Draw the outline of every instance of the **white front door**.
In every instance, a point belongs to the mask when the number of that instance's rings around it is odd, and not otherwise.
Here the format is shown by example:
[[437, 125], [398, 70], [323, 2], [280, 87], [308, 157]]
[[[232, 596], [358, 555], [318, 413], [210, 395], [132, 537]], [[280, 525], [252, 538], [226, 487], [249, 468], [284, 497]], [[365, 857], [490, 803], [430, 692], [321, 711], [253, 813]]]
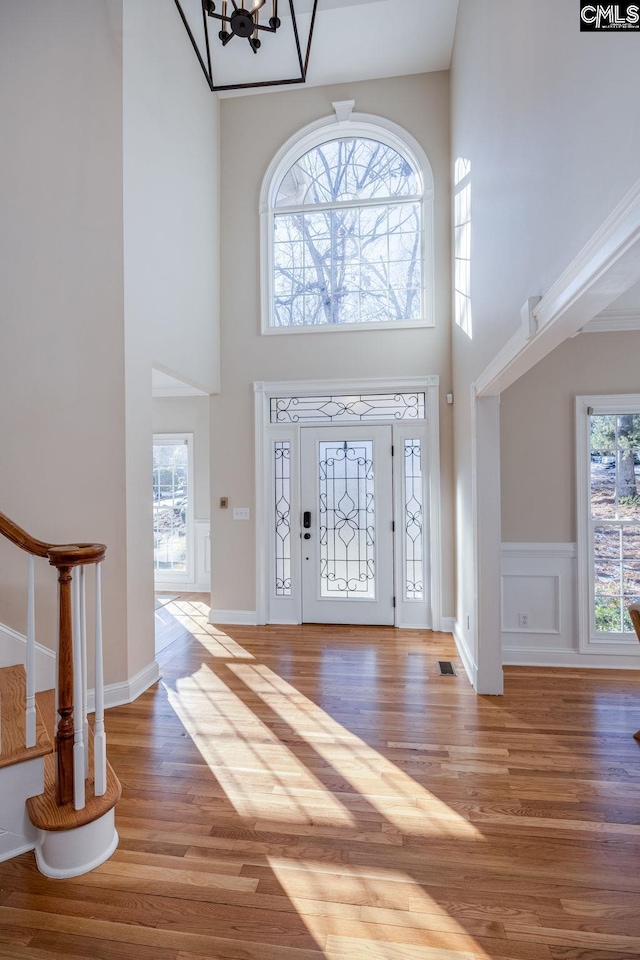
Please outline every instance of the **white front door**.
[[392, 426], [360, 424], [347, 427], [305, 427], [301, 429], [302, 595], [302, 622], [393, 625], [394, 621], [392, 442]]

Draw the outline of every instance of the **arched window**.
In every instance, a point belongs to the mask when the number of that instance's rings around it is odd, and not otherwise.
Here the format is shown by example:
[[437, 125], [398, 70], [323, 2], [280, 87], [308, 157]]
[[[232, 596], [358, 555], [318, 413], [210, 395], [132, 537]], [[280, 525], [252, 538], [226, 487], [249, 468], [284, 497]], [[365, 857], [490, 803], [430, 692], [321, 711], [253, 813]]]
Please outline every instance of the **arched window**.
[[432, 177], [427, 158], [412, 137], [393, 123], [355, 114], [353, 119], [322, 121], [302, 131], [285, 145], [273, 161], [263, 184], [263, 332], [293, 332], [432, 324]]

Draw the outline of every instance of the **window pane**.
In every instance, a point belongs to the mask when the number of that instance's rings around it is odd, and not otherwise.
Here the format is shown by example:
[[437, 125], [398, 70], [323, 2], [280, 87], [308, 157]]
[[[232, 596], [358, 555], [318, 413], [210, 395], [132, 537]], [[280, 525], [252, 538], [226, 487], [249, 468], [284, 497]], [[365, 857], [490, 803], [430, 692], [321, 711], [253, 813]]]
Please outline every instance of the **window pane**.
[[625, 610], [640, 592], [640, 467], [638, 463], [638, 448], [640, 444], [640, 415], [632, 414], [594, 415], [590, 417], [590, 485], [591, 517], [599, 522], [593, 528], [595, 623], [597, 632], [633, 632], [632, 624]]
[[154, 545], [154, 566], [156, 571], [187, 573], [187, 530], [186, 525], [188, 494], [188, 448], [185, 442], [164, 444], [154, 443], [153, 449]]
[[407, 159], [392, 148], [375, 140], [363, 138], [333, 139], [309, 151], [293, 165], [283, 179], [277, 194], [276, 207], [406, 196], [417, 196], [420, 192], [420, 178]]
[[[291, 326], [303, 323], [315, 324], [369, 323], [418, 319], [422, 316], [422, 265], [420, 204], [385, 207], [350, 208], [312, 213], [275, 215], [276, 238], [295, 235], [301, 238], [274, 242], [274, 326]], [[301, 311], [295, 307], [295, 298], [313, 296], [313, 302]], [[285, 222], [294, 220], [298, 226], [289, 230]]]

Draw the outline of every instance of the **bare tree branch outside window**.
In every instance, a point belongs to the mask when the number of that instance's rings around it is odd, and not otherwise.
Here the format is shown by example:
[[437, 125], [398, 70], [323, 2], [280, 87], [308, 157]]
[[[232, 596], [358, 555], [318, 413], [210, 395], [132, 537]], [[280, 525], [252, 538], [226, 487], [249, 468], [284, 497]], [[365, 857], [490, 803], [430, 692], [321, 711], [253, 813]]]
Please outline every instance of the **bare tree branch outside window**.
[[274, 327], [421, 319], [422, 313], [422, 211], [420, 178], [409, 162], [391, 147], [368, 138], [334, 139], [310, 151], [294, 164], [284, 177], [277, 196], [274, 217]]

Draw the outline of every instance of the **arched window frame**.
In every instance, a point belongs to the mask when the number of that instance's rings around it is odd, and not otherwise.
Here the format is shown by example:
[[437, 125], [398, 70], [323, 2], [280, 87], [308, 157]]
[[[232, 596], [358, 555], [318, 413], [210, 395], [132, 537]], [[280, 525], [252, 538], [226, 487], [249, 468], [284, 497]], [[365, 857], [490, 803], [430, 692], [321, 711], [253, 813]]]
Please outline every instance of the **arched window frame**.
[[[427, 155], [416, 139], [401, 126], [385, 118], [368, 114], [351, 112], [351, 102], [333, 105], [336, 113], [307, 125], [286, 141], [273, 158], [263, 180], [260, 197], [261, 243], [261, 331], [263, 335], [281, 335], [305, 333], [323, 333], [358, 330], [369, 331], [384, 329], [411, 329], [434, 326], [434, 197], [433, 174]], [[360, 137], [377, 140], [405, 156], [414, 167], [421, 179], [422, 193], [421, 207], [422, 211], [423, 307], [421, 319], [410, 320], [280, 327], [272, 326], [273, 311], [274, 259], [274, 218], [277, 211], [275, 200], [281, 181], [291, 167], [307, 152], [331, 139]]]

